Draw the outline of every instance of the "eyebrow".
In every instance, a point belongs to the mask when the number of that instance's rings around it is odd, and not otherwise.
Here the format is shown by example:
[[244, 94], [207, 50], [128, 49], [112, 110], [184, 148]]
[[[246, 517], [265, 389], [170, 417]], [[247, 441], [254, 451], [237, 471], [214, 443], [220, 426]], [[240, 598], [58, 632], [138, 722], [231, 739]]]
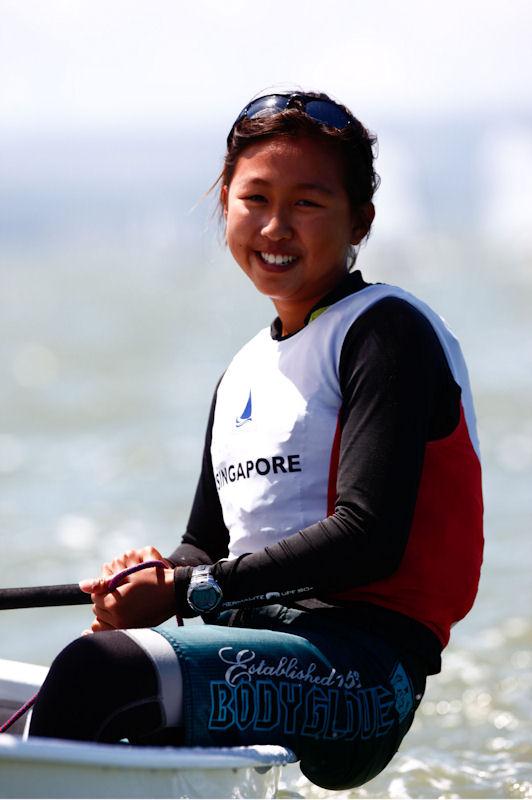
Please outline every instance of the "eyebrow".
[[[303, 182], [295, 185], [295, 190], [314, 191], [332, 196], [334, 192], [324, 184], [317, 182]], [[248, 184], [252, 184], [266, 186], [270, 186], [271, 182], [261, 178], [256, 177], [248, 180]]]

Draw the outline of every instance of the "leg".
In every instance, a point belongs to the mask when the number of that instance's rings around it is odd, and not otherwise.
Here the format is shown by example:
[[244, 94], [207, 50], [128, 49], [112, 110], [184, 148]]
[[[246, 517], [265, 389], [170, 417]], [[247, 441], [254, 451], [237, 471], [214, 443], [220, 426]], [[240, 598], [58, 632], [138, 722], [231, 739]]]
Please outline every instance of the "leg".
[[141, 742], [159, 732], [166, 730], [165, 741], [179, 740], [178, 729], [181, 713], [181, 678], [179, 664], [174, 652], [163, 637], [151, 630], [111, 631], [79, 638], [66, 647], [56, 658], [44, 683], [35, 706], [30, 727], [30, 736], [41, 736], [105, 742], [115, 742], [123, 738]]
[[[326, 789], [344, 789], [362, 785], [380, 772], [392, 758], [409, 727], [423, 692], [425, 676], [422, 669], [379, 638], [346, 625], [283, 609], [277, 619], [262, 611], [246, 619], [247, 628], [210, 625], [179, 628], [175, 632], [119, 631], [98, 634], [75, 641], [54, 661], [33, 718], [29, 734], [114, 742], [127, 737], [132, 743], [160, 743], [215, 747], [278, 743], [295, 751], [301, 761], [301, 770], [312, 782]], [[184, 735], [181, 739], [175, 734], [182, 723]]]

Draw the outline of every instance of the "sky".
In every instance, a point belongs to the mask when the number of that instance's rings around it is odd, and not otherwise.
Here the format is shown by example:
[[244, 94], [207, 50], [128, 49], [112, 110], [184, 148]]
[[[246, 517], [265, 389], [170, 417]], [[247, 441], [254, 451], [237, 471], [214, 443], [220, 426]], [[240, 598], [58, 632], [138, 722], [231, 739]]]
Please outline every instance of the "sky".
[[199, 120], [218, 122], [226, 127], [249, 98], [269, 86], [290, 85], [324, 89], [355, 109], [363, 119], [384, 114], [436, 116], [443, 113], [514, 113], [531, 106], [530, 79], [532, 75], [532, 3], [528, 0], [370, 0], [193, 0], [0, 0], [0, 116], [4, 130], [178, 123], [193, 129]]

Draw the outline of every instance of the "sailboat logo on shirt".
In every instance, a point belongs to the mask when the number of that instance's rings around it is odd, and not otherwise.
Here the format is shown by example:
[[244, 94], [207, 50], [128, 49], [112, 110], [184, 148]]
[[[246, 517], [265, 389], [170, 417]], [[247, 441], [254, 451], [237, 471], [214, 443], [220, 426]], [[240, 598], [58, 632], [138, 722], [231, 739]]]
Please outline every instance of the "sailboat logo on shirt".
[[240, 416], [236, 418], [236, 427], [241, 427], [245, 424], [252, 421], [252, 402], [251, 391], [250, 389], [249, 397], [242, 413]]

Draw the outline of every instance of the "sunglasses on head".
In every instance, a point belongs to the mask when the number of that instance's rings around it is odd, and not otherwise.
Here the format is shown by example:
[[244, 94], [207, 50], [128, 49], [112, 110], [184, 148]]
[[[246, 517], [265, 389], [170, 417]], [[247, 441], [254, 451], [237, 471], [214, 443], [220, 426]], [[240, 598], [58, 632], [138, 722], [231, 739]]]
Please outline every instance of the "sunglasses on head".
[[331, 100], [325, 100], [301, 93], [291, 93], [287, 94], [271, 94], [263, 96], [251, 101], [239, 114], [228, 135], [227, 142], [229, 147], [235, 126], [244, 119], [252, 119], [257, 117], [270, 116], [294, 107], [300, 109], [312, 119], [336, 129], [341, 130], [351, 124], [352, 119], [344, 109]]

